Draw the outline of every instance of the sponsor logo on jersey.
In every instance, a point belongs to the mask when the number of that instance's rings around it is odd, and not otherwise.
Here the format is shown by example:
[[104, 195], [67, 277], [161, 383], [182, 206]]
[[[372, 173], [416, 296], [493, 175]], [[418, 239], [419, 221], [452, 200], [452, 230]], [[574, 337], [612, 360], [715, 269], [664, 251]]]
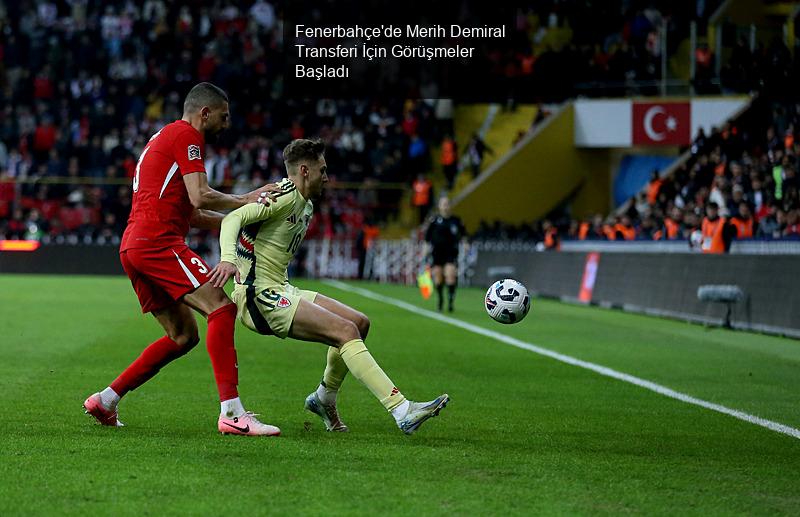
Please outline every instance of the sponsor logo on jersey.
[[277, 307], [280, 308], [286, 308], [290, 306], [291, 306], [291, 301], [285, 297], [281, 296], [277, 303]]
[[200, 147], [197, 145], [192, 144], [188, 146], [187, 151], [189, 161], [190, 160], [197, 160], [201, 159], [201, 154]]

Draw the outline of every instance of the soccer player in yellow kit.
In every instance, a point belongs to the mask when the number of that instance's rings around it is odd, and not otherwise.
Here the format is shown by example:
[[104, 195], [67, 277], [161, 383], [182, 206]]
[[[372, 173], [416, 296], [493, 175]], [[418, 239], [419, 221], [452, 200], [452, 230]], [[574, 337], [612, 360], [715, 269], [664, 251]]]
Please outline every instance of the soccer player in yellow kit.
[[303, 240], [313, 213], [312, 199], [319, 199], [327, 179], [327, 167], [324, 155], [325, 145], [319, 140], [298, 139], [291, 142], [284, 150], [284, 160], [289, 177], [280, 182], [281, 191], [275, 195], [276, 201], [268, 205], [252, 203], [233, 211], [223, 219], [220, 237], [221, 259], [210, 275], [214, 286], [223, 286], [232, 275], [236, 283], [232, 298], [238, 307], [237, 317], [246, 327], [261, 334], [328, 344], [327, 363], [320, 386], [306, 398], [305, 408], [321, 417], [328, 431], [348, 431], [347, 426], [340, 420], [336, 407], [336, 395], [348, 370], [366, 386], [393, 416], [399, 428], [410, 435], [425, 421], [439, 412], [449, 402], [449, 396], [444, 394], [431, 401], [419, 403], [407, 400], [376, 362], [364, 344], [370, 324], [366, 316], [348, 306], [316, 292], [299, 289], [288, 282], [287, 268]]

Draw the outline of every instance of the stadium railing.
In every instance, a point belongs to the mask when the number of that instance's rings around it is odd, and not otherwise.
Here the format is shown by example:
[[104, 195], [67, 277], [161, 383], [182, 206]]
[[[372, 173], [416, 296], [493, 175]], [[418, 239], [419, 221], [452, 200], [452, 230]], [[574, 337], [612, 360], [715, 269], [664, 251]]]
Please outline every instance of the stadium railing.
[[[642, 253], [669, 253], [692, 254], [700, 253], [697, 248], [691, 248], [686, 240], [677, 241], [561, 241], [561, 251], [572, 252]], [[734, 241], [731, 245], [730, 254], [761, 255], [800, 255], [800, 240], [744, 240], [742, 241]]]

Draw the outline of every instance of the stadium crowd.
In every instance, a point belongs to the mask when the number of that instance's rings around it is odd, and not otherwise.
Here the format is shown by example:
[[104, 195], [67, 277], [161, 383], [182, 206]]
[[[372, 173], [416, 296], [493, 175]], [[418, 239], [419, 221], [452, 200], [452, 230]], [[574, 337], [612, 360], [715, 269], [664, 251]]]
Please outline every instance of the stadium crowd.
[[694, 232], [707, 233], [711, 222], [724, 221], [728, 235], [725, 239], [800, 239], [800, 185], [797, 174], [800, 163], [800, 103], [774, 103], [757, 100], [755, 106], [741, 118], [707, 135], [701, 130], [691, 146], [689, 159], [668, 176], [660, 177], [656, 171], [644, 190], [636, 197], [631, 199], [623, 211], [607, 216], [600, 214], [584, 220], [573, 220], [566, 214], [556, 215], [539, 223], [511, 226], [498, 223], [481, 225], [475, 237], [486, 240], [513, 240], [543, 242], [547, 247], [557, 248], [561, 240], [691, 240]]
[[[452, 104], [411, 100], [300, 100], [282, 92], [282, 2], [251, 0], [230, 3], [196, 2], [190, 6], [161, 1], [41, 0], [0, 4], [0, 237], [76, 242], [118, 242], [130, 207], [130, 180], [146, 139], [164, 125], [180, 117], [182, 96], [197, 81], [211, 81], [229, 90], [233, 127], [220, 141], [207, 148], [205, 159], [211, 185], [235, 192], [245, 191], [282, 175], [281, 148], [293, 138], [318, 135], [327, 143], [332, 187], [308, 236], [355, 237], [366, 221], [380, 223], [397, 210], [404, 194], [419, 176], [430, 173], [433, 149], [441, 144], [454, 151], [443, 168], [451, 185], [457, 161], [455, 148], [469, 153], [475, 146], [467, 142], [452, 142]], [[658, 57], [657, 28], [665, 22], [669, 31], [684, 31], [687, 19], [707, 17], [712, 1], [702, 10], [665, 2], [586, 3], [569, 0], [553, 0], [517, 11], [516, 26], [507, 49], [492, 56], [494, 74], [505, 75], [513, 93], [532, 86], [544, 99], [575, 95], [574, 84], [628, 82], [653, 78]], [[742, 64], [751, 63], [755, 60], [742, 54]]]
[[401, 99], [396, 101], [297, 99], [281, 94], [281, 25], [274, 6], [263, 0], [189, 7], [158, 0], [137, 2], [47, 1], [11, 3], [0, 5], [0, 196], [0, 236], [72, 242], [118, 242], [130, 208], [130, 185], [137, 159], [148, 138], [166, 124], [181, 117], [183, 95], [198, 81], [210, 81], [225, 88], [231, 97], [232, 129], [206, 150], [205, 163], [211, 185], [239, 193], [282, 176], [282, 149], [291, 139], [317, 135], [327, 143], [332, 188], [309, 235], [355, 237], [365, 219], [382, 220], [397, 207], [404, 188], [419, 174], [428, 170], [432, 142], [448, 130], [448, 109], [437, 109], [437, 104]]

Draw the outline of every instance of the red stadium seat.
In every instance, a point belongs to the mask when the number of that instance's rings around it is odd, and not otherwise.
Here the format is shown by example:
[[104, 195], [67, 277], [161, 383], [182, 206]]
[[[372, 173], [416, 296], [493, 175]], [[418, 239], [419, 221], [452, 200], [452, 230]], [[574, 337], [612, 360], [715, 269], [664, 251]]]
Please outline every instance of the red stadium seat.
[[58, 201], [49, 200], [42, 203], [41, 207], [41, 211], [44, 218], [49, 220], [54, 218], [58, 216], [62, 204]]
[[83, 216], [82, 209], [69, 207], [62, 207], [60, 211], [60, 218], [63, 225], [66, 230], [74, 230], [83, 224]]

